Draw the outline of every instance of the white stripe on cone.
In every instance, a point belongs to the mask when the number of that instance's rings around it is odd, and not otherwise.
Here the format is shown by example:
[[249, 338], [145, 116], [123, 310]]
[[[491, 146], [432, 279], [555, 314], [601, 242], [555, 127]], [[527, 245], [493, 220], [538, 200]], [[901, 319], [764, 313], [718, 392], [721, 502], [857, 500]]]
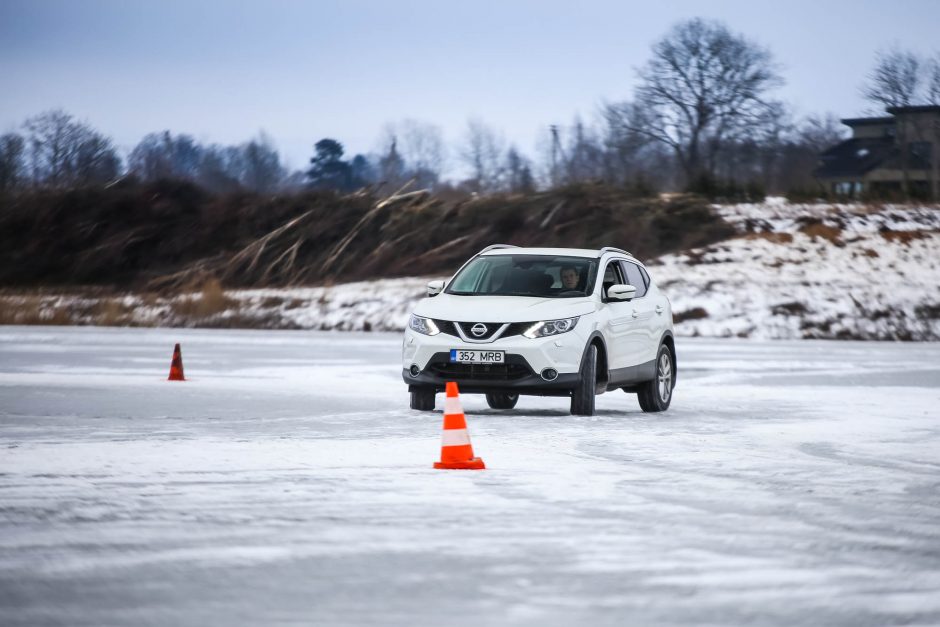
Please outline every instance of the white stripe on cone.
[[463, 414], [463, 410], [458, 397], [445, 397], [444, 408], [444, 415], [450, 415]]
[[442, 447], [468, 445], [471, 443], [468, 431], [465, 429], [451, 429], [442, 431]]

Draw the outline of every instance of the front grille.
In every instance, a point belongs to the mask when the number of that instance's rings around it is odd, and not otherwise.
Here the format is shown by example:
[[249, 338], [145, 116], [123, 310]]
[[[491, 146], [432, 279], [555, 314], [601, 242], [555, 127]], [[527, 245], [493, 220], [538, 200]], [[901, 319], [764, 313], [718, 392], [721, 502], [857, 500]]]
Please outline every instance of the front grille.
[[456, 337], [459, 337], [459, 335], [454, 327], [454, 323], [449, 321], [434, 319], [435, 324], [436, 324], [442, 333]]
[[429, 369], [438, 377], [449, 380], [477, 380], [484, 381], [502, 380], [506, 381], [519, 379], [531, 374], [531, 370], [518, 364], [506, 364], [500, 365], [455, 363], [445, 362], [437, 362], [429, 364]]
[[[436, 319], [434, 321], [442, 333], [456, 337], [460, 337], [455, 325], [460, 325], [462, 331], [465, 337], [476, 340], [484, 340], [491, 339], [495, 333], [504, 323], [484, 323], [487, 327], [487, 333], [479, 338], [473, 335], [470, 329], [474, 326], [475, 322], [454, 322]], [[499, 337], [502, 338], [520, 335], [527, 329], [532, 326], [535, 322], [522, 322], [520, 323], [511, 323], [504, 333]]]
[[520, 379], [534, 374], [525, 359], [518, 355], [506, 355], [506, 364], [470, 364], [449, 362], [449, 353], [436, 353], [432, 358], [426, 369], [436, 376], [446, 380], [499, 381], [508, 381]]
[[486, 327], [486, 332], [482, 335], [478, 336], [472, 333], [471, 329], [477, 324], [481, 324], [482, 323], [470, 322], [457, 322], [453, 324], [459, 325], [464, 336], [476, 340], [485, 340], [490, 339], [502, 325], [501, 323], [483, 323]]

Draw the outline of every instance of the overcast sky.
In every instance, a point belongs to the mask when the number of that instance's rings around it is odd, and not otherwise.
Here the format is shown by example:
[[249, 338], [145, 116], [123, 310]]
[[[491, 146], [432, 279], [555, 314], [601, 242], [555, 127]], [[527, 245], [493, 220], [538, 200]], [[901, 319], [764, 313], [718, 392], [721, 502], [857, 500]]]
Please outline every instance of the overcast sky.
[[771, 50], [787, 83], [777, 94], [801, 113], [830, 111], [842, 116], [862, 114], [868, 106], [858, 93], [877, 51], [895, 44], [926, 54], [940, 52], [940, 0], [743, 0], [549, 1], [340, 1], [330, 2], [203, 0], [0, 0], [0, 132], [16, 130], [26, 117], [50, 108], [61, 107], [111, 136], [125, 154], [146, 132], [168, 129], [208, 142], [238, 143], [266, 130], [292, 167], [303, 167], [318, 139], [330, 136], [343, 142], [349, 153], [376, 151], [384, 123], [410, 117], [439, 125], [450, 143], [460, 139], [469, 116], [483, 119], [530, 155], [551, 123], [568, 124], [577, 113], [591, 121], [602, 102], [628, 98], [634, 84], [636, 68], [648, 59], [650, 46], [679, 20], [697, 16], [717, 19]]

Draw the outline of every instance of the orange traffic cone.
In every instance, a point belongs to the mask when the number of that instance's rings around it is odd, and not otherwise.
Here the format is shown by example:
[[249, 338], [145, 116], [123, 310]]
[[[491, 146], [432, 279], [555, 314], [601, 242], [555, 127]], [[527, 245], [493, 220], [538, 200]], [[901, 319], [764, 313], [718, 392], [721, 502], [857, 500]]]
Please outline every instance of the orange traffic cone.
[[433, 463], [435, 469], [485, 469], [483, 459], [474, 456], [464, 414], [459, 398], [458, 387], [455, 382], [447, 382], [443, 426], [441, 456], [441, 461]]
[[185, 381], [180, 345], [178, 342], [175, 346], [168, 379], [170, 381]]

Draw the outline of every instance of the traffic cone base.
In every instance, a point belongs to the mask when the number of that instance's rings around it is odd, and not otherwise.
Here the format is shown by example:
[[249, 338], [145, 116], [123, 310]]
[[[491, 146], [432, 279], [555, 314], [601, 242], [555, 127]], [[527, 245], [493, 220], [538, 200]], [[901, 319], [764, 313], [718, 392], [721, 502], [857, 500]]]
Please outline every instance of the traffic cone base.
[[479, 457], [475, 457], [466, 461], [435, 462], [433, 466], [436, 469], [485, 469], [484, 461]]
[[432, 466], [436, 469], [485, 469], [484, 461], [474, 455], [464, 413], [460, 404], [458, 388], [456, 382], [447, 382], [444, 408], [443, 427], [441, 446], [441, 460]]

